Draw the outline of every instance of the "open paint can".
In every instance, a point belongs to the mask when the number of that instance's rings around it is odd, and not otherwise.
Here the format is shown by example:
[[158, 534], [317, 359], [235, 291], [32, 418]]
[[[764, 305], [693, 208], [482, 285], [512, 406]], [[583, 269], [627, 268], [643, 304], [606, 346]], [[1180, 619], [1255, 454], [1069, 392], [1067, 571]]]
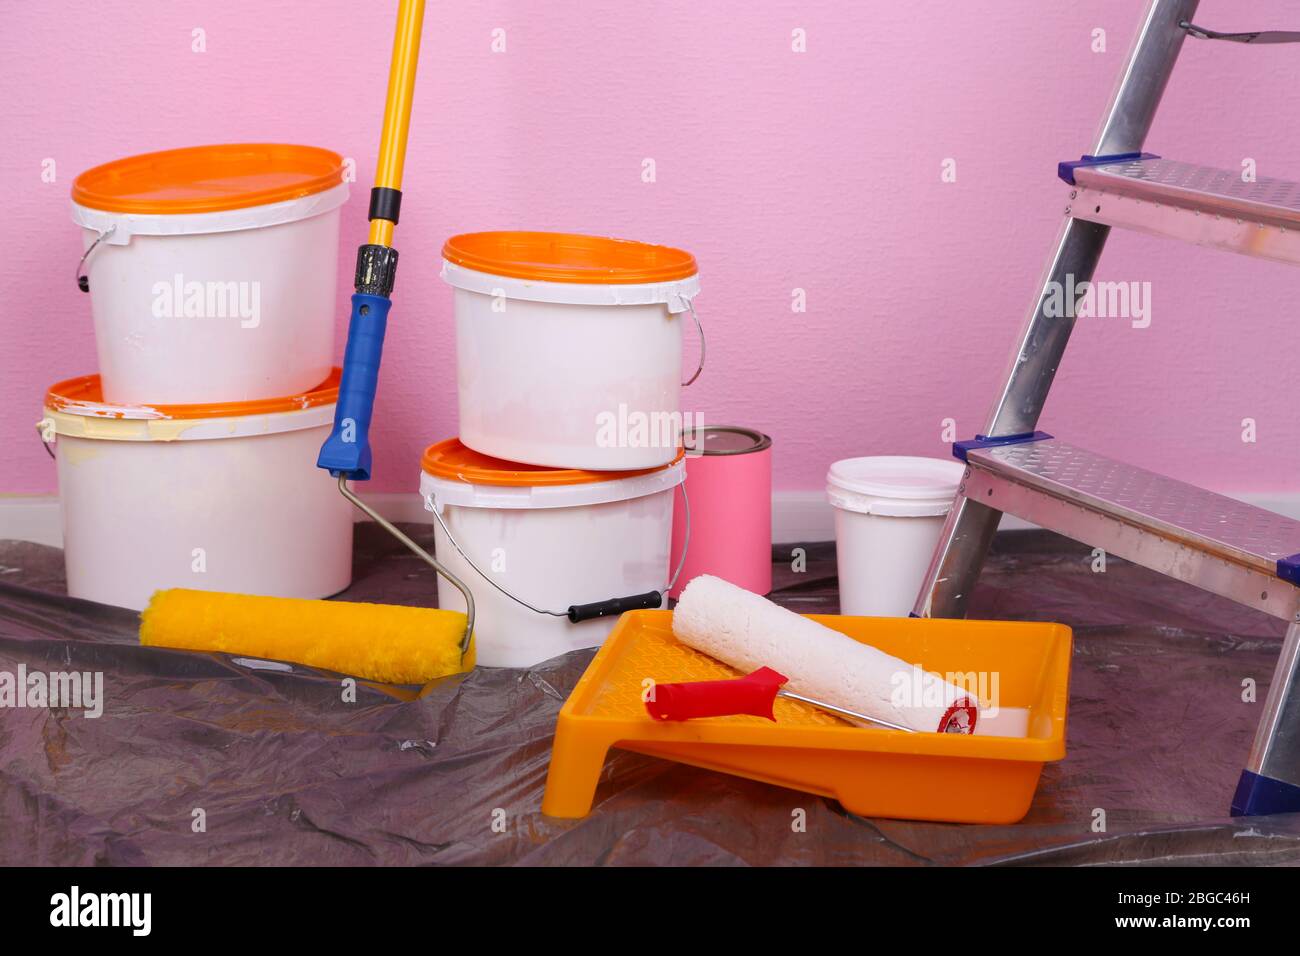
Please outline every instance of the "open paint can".
[[714, 575], [755, 593], [766, 594], [772, 589], [771, 458], [771, 438], [757, 430], [733, 426], [714, 426], [688, 430], [683, 434], [686, 450], [686, 487], [689, 493], [689, 518], [679, 490], [674, 516], [672, 562], [675, 567], [685, 547], [689, 519], [689, 545], [681, 573], [669, 596], [676, 599], [687, 583], [700, 574]]

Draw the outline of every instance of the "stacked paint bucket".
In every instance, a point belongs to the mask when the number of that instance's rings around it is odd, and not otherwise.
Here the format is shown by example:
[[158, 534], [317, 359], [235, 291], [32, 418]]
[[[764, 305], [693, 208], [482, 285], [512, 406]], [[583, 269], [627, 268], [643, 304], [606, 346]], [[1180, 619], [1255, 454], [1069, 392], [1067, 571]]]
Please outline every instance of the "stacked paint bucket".
[[315, 468], [315, 457], [333, 419], [339, 372], [333, 368], [339, 216], [348, 194], [340, 155], [316, 147], [255, 144], [196, 147], [135, 156], [90, 169], [74, 180], [72, 212], [84, 236], [77, 284], [90, 295], [100, 373], [56, 383], [47, 394], [40, 433], [57, 462], [69, 594], [139, 610], [157, 588], [181, 587], [294, 597], [322, 598], [346, 588], [351, 578], [351, 512], [328, 474]]
[[[681, 412], [684, 324], [691, 321], [700, 284], [695, 259], [683, 250], [625, 240], [555, 233], [491, 232], [454, 236], [443, 247], [442, 278], [453, 288], [456, 325], [460, 436], [431, 445], [423, 456], [420, 494], [433, 520], [437, 555], [475, 592], [477, 657], [481, 665], [522, 667], [603, 642], [619, 612], [664, 605], [681, 562], [670, 562], [675, 500], [685, 476]], [[439, 579], [439, 606], [463, 610], [461, 594]], [[691, 366], [693, 382], [703, 364], [703, 351]]]

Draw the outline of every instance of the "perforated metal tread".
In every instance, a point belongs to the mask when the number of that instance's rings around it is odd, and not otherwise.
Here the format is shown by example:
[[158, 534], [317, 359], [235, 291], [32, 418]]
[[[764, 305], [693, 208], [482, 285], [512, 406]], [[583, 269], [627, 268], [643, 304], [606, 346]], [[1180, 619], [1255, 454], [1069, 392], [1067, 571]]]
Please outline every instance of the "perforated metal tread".
[[[1181, 206], [1190, 210], [1289, 228], [1300, 228], [1300, 183], [1263, 176], [1252, 182], [1243, 181], [1242, 173], [1162, 158], [1154, 158], [1076, 169], [1075, 178], [1077, 185], [1135, 199]], [[1081, 218], [1088, 218], [1088, 209], [1082, 207], [1074, 212]]]
[[1300, 522], [1188, 484], [1090, 452], [1056, 439], [1044, 440], [968, 451], [967, 464], [1036, 491], [1128, 523], [1205, 552], [1226, 557], [1270, 575], [1277, 575], [1277, 562], [1300, 552]]

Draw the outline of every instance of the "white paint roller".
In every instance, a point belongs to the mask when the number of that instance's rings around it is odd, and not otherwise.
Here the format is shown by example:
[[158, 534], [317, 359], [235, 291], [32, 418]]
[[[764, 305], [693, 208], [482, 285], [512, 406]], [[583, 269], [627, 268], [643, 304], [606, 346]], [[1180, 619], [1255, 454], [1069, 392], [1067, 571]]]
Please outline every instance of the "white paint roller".
[[673, 634], [683, 643], [746, 673], [768, 666], [788, 678], [788, 689], [826, 703], [921, 731], [971, 733], [976, 696], [920, 668], [785, 609], [759, 596], [713, 576], [704, 575], [694, 578], [683, 591], [673, 615]]

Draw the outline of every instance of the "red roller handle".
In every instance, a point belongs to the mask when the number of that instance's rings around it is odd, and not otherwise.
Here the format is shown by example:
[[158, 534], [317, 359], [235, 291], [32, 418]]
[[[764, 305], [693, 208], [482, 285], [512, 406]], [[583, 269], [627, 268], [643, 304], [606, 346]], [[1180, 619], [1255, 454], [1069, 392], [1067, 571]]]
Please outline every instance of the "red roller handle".
[[680, 683], [655, 684], [645, 705], [651, 717], [660, 720], [680, 721], [695, 718], [746, 714], [774, 720], [773, 704], [780, 687], [788, 681], [786, 677], [766, 666], [742, 678], [727, 680]]

